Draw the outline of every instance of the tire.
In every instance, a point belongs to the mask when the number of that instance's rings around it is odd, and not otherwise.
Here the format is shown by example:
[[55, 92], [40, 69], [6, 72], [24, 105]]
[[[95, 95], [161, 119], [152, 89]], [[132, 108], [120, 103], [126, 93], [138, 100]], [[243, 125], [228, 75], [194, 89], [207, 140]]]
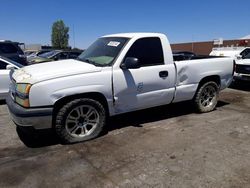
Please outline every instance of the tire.
[[217, 104], [218, 100], [219, 92], [219, 88], [217, 84], [215, 82], [211, 81], [205, 83], [199, 87], [196, 94], [194, 98], [194, 104], [197, 111], [197, 112], [202, 113], [204, 113], [209, 112], [214, 110]]
[[[36, 130], [31, 127], [21, 127], [17, 125], [16, 130], [17, 133], [20, 139], [27, 147], [34, 148], [38, 148], [47, 146], [54, 145], [59, 143], [57, 137], [55, 137], [54, 131], [53, 131], [50, 129]], [[47, 139], [44, 139], [45, 138]]]
[[28, 147], [34, 148], [36, 147], [38, 142], [39, 142], [38, 136], [37, 136], [36, 132], [28, 127], [21, 127], [17, 126], [16, 129], [17, 134], [22, 142]]
[[67, 144], [85, 141], [95, 138], [101, 133], [106, 123], [106, 112], [102, 104], [95, 100], [87, 98], [83, 98], [81, 99], [76, 99], [66, 104], [60, 109], [56, 115], [55, 125], [55, 129], [56, 133], [59, 137], [62, 142]]

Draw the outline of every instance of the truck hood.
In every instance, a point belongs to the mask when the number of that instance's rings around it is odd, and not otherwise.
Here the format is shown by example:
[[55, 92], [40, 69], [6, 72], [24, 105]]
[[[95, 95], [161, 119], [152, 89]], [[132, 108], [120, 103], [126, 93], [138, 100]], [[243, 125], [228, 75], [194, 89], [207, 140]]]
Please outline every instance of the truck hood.
[[81, 74], [97, 72], [101, 71], [102, 69], [101, 67], [97, 67], [91, 64], [76, 60], [71, 59], [69, 60], [55, 61], [51, 62], [34, 65], [27, 66], [18, 70], [16, 70], [12, 76], [14, 80], [18, 83], [28, 83], [33, 84], [39, 82], [56, 78], [74, 75]]

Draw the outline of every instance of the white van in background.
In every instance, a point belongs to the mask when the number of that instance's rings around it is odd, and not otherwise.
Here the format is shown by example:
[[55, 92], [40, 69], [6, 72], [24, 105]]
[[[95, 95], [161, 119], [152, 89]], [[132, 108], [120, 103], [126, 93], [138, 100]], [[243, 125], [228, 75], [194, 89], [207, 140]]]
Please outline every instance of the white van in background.
[[249, 49], [250, 51], [250, 47], [219, 47], [217, 48], [213, 48], [210, 54], [208, 55], [213, 56], [226, 56], [230, 57], [237, 58], [237, 56], [241, 54], [241, 53], [247, 49]]

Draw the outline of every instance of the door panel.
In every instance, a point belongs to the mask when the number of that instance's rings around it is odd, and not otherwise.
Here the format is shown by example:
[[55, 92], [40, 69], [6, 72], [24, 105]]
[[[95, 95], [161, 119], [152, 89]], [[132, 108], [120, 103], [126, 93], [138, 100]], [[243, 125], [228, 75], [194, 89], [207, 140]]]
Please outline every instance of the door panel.
[[173, 64], [163, 65], [142, 67], [138, 69], [121, 70], [123, 69], [114, 70], [113, 75], [114, 86], [115, 106], [116, 113], [120, 113], [129, 111], [151, 107], [161, 105], [167, 104], [171, 102], [173, 98], [175, 89], [175, 68]]

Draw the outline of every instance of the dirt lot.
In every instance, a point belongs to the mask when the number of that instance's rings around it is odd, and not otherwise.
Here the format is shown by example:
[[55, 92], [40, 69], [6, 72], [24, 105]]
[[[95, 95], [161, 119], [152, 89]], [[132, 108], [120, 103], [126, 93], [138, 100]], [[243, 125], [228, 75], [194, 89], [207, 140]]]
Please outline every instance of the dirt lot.
[[40, 143], [37, 148], [26, 147], [17, 135], [15, 127], [9, 118], [6, 105], [0, 105], [0, 187], [129, 187], [214, 187], [250, 187], [250, 85], [243, 85], [232, 89], [227, 89], [220, 94], [220, 101], [216, 110], [210, 113], [202, 114], [195, 114], [188, 103], [183, 103], [146, 110], [115, 117], [110, 120], [107, 134], [88, 142], [71, 145], [61, 145], [48, 134], [44, 134], [44, 142]]

